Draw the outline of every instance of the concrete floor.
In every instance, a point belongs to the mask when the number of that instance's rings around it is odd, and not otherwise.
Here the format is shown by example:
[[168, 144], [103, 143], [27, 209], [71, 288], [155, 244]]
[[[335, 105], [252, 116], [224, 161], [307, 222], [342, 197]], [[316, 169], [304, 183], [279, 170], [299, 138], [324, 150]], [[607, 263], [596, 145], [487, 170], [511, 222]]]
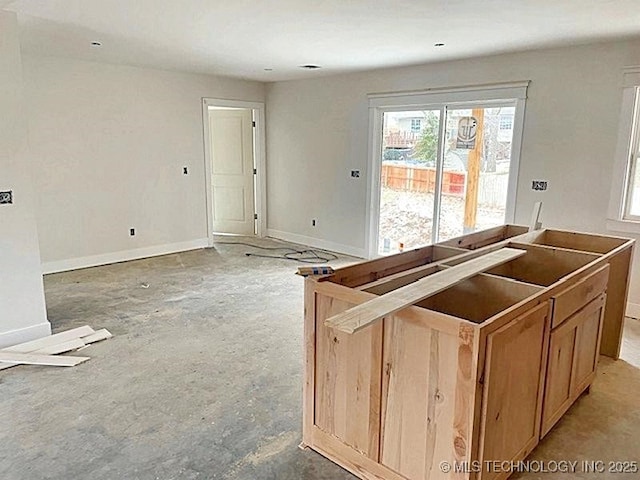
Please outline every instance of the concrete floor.
[[[215, 248], [47, 276], [45, 280], [48, 314], [55, 332], [87, 324], [97, 328], [107, 328], [116, 336], [82, 351], [93, 359], [75, 368], [20, 366], [0, 373], [0, 480], [77, 479], [122, 479], [345, 480], [355, 478], [315, 452], [298, 450], [301, 432], [302, 348], [302, 279], [292, 274], [298, 266], [293, 262], [244, 256], [251, 249], [241, 246], [219, 245]], [[574, 460], [640, 460], [640, 321], [628, 320], [622, 361], [603, 360], [591, 394], [582, 398], [533, 453], [531, 459]], [[605, 474], [528, 474], [514, 474], [516, 479], [640, 478], [636, 475]], [[267, 240], [258, 240], [263, 245], [279, 245]], [[344, 258], [333, 265], [352, 261]]]

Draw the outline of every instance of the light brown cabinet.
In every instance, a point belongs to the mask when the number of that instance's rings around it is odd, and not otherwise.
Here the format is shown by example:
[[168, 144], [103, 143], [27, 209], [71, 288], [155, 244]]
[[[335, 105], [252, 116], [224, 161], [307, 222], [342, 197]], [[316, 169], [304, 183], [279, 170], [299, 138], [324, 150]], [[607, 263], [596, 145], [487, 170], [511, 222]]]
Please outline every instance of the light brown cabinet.
[[[622, 324], [618, 309], [608, 308], [606, 297], [625, 298], [633, 240], [547, 230], [525, 233], [523, 227], [505, 226], [427, 247], [339, 269], [333, 276], [305, 280], [305, 371], [303, 443], [365, 480], [427, 480], [440, 479], [503, 480], [510, 474], [484, 469], [484, 461], [522, 461], [593, 381], [603, 332], [609, 330], [608, 352], [617, 353], [615, 342]], [[326, 320], [353, 307], [503, 247], [523, 250], [519, 257], [454, 284], [425, 299], [389, 315], [352, 334], [325, 325]], [[443, 461], [452, 467], [451, 471], [442, 470]]]
[[[548, 304], [543, 304], [488, 335], [485, 373], [482, 404], [482, 423], [480, 435], [480, 461], [503, 460], [517, 460], [526, 457], [538, 443], [540, 432], [540, 414], [543, 399], [546, 340], [548, 338], [549, 314]], [[482, 480], [492, 480], [500, 477], [499, 472], [491, 471], [482, 474]]]
[[600, 295], [569, 318], [551, 332], [546, 381], [542, 429], [542, 436], [546, 435], [553, 426], [591, 383], [595, 375], [601, 336], [606, 294], [600, 291]]

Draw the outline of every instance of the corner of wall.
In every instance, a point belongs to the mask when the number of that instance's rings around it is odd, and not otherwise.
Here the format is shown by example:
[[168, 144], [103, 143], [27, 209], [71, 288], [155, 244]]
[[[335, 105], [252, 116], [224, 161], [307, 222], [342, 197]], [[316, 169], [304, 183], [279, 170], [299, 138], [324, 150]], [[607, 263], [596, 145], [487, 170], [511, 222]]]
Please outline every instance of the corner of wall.
[[0, 315], [2, 319], [0, 326], [0, 346], [27, 341], [50, 334], [50, 325], [47, 321], [40, 258], [40, 254], [35, 215], [35, 194], [31, 182], [29, 163], [30, 159], [27, 134], [27, 125], [23, 107], [23, 84], [17, 16], [12, 12], [0, 11], [0, 108], [2, 115], [0, 119], [0, 189], [12, 191], [14, 202], [0, 206], [0, 219], [3, 234], [0, 243]]

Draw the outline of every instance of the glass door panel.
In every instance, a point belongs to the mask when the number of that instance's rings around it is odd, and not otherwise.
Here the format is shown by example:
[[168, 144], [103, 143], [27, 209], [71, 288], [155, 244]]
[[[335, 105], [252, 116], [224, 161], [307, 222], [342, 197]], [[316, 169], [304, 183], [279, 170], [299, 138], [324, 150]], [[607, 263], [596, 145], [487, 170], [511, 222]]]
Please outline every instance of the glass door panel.
[[420, 110], [385, 112], [383, 117], [382, 159], [379, 226], [378, 233], [378, 253], [385, 255], [430, 244], [434, 235], [433, 229], [434, 197], [436, 193], [436, 170], [438, 150], [440, 119], [440, 110]]
[[513, 134], [515, 105], [447, 109], [445, 130], [443, 170], [437, 241], [443, 241], [463, 234], [504, 224], [505, 219]]

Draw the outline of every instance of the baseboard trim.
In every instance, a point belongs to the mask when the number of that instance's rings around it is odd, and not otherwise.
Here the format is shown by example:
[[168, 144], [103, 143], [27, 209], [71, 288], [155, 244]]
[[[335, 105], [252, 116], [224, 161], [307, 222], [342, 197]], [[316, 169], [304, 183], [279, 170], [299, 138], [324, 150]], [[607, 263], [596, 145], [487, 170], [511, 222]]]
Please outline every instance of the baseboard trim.
[[366, 254], [365, 249], [358, 248], [338, 243], [328, 241], [316, 238], [277, 230], [271, 229], [267, 229], [267, 236], [281, 240], [302, 245], [309, 246], [329, 251], [352, 256], [359, 258], [366, 258]]
[[640, 319], [640, 304], [636, 303], [628, 302], [627, 305], [625, 314], [627, 317], [631, 317], [636, 319]]
[[48, 274], [80, 269], [109, 264], [175, 253], [208, 247], [209, 242], [207, 238], [190, 241], [147, 247], [132, 250], [115, 252], [111, 253], [44, 263], [42, 265], [43, 274]]
[[0, 333], [0, 348], [3, 348], [45, 337], [51, 335], [51, 324], [46, 320], [45, 322], [24, 328]]

